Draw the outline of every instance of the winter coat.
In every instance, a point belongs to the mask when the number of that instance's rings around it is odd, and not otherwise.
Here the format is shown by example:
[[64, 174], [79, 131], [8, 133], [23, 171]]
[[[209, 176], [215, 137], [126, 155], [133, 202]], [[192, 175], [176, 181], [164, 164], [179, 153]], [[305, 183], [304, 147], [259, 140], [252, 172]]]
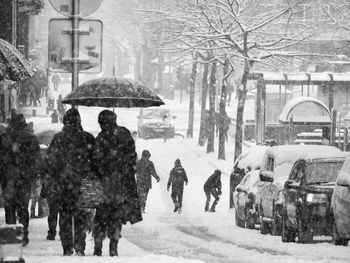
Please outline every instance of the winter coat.
[[129, 130], [124, 127], [119, 126], [115, 125], [107, 130], [103, 129], [96, 138], [93, 153], [93, 158], [95, 166], [101, 179], [104, 195], [104, 203], [110, 207], [114, 207], [115, 212], [120, 215], [120, 219], [122, 223], [126, 224], [128, 221], [133, 224], [142, 220], [141, 211], [135, 178], [136, 153], [134, 141]]
[[175, 167], [171, 170], [167, 185], [167, 189], [169, 190], [170, 186], [172, 187], [172, 191], [176, 191], [180, 190], [184, 188], [184, 184], [186, 181], [186, 185], [188, 183], [188, 179], [186, 173], [184, 169], [181, 165], [175, 165]]
[[214, 173], [208, 178], [204, 185], [204, 191], [207, 192], [212, 191], [210, 190], [214, 189], [218, 190], [219, 193], [221, 193], [221, 186], [222, 188], [221, 179], [221, 175], [218, 175]]
[[47, 152], [48, 158], [49, 171], [51, 179], [50, 181], [51, 185], [50, 187], [51, 195], [56, 195], [58, 201], [60, 206], [66, 206], [74, 209], [79, 198], [80, 194], [81, 179], [93, 176], [91, 154], [94, 141], [94, 137], [90, 134], [82, 130], [81, 126], [73, 125], [65, 125], [61, 132], [57, 133], [52, 140]]
[[1, 135], [0, 144], [0, 160], [1, 168], [0, 180], [2, 187], [5, 200], [8, 200], [14, 197], [18, 194], [29, 194], [33, 183], [36, 179], [37, 172], [36, 172], [39, 161], [40, 153], [40, 149], [39, 144], [35, 136], [28, 127], [22, 114], [19, 115], [19, 117], [12, 121], [7, 130]]
[[151, 176], [153, 176], [157, 181], [160, 180], [160, 179], [155, 170], [155, 168], [153, 162], [145, 158], [142, 158], [136, 162], [136, 177], [138, 188], [144, 190], [148, 190], [152, 188], [152, 180]]

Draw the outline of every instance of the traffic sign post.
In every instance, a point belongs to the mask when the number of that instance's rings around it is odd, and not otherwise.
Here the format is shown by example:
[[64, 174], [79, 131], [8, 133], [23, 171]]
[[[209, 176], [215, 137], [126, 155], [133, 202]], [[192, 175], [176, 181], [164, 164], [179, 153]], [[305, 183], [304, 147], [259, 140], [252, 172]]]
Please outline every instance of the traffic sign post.
[[[80, 73], [99, 73], [102, 69], [102, 37], [103, 25], [100, 20], [86, 19], [79, 19], [79, 54], [78, 61]], [[51, 19], [49, 23], [49, 45], [48, 49], [49, 69], [53, 72], [72, 72], [73, 68], [72, 69], [73, 56], [71, 46], [72, 48], [72, 28], [70, 19], [60, 18], [58, 19]]]
[[[80, 34], [85, 33], [79, 29], [80, 24], [83, 20], [80, 18], [89, 15], [96, 11], [102, 2], [102, 0], [48, 0], [55, 10], [65, 16], [69, 17], [68, 21], [70, 22], [71, 28], [60, 33], [58, 37], [68, 32], [71, 37], [71, 49], [70, 55], [72, 56], [63, 57], [62, 54], [57, 52], [57, 49], [61, 48], [66, 54], [69, 49], [64, 50], [64, 48], [57, 46], [56, 42], [50, 40], [58, 36], [54, 34], [53, 29], [49, 30], [49, 66], [57, 64], [58, 62], [64, 64], [70, 63], [72, 69], [66, 68], [67, 70], [72, 72], [72, 90], [78, 87], [79, 79], [79, 66], [82, 64], [89, 64], [90, 59], [81, 59], [80, 54]], [[95, 51], [97, 45], [87, 45], [88, 56], [96, 58], [100, 57], [100, 66], [102, 61], [102, 23], [100, 20], [100, 36], [101, 50], [99, 53]], [[52, 26], [52, 22], [50, 19], [50, 26]], [[93, 32], [89, 31], [88, 35]], [[49, 28], [55, 28], [54, 26]]]

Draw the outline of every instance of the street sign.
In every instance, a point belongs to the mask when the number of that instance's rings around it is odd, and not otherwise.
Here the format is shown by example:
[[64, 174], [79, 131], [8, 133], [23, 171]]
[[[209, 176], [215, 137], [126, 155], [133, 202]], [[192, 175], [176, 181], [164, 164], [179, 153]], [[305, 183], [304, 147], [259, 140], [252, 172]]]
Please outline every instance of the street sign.
[[[99, 73], [102, 69], [102, 23], [100, 20], [84, 19], [79, 19], [79, 56], [77, 61], [79, 65], [79, 72], [84, 73]], [[57, 72], [72, 72], [72, 64], [73, 60], [72, 49], [72, 21], [69, 19], [51, 19], [49, 23], [49, 34], [48, 57], [50, 71]]]
[[[84, 17], [88, 16], [97, 10], [101, 4], [103, 0], [78, 0], [79, 4], [78, 8], [77, 8], [79, 16]], [[55, 10], [61, 14], [67, 17], [68, 17], [72, 16], [73, 12], [73, 4], [74, 0], [49, 0], [50, 3]]]

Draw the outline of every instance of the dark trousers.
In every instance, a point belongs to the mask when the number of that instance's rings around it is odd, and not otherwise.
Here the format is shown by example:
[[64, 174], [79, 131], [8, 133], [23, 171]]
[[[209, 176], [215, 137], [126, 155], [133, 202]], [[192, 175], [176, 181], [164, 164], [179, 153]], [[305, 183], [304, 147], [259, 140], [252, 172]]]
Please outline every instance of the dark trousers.
[[119, 209], [112, 206], [102, 204], [104, 205], [97, 206], [95, 216], [94, 225], [94, 229], [93, 231], [95, 247], [94, 248], [94, 254], [101, 255], [102, 251], [102, 245], [103, 241], [106, 237], [106, 236], [110, 239], [109, 250], [111, 256], [117, 255], [117, 250], [118, 242], [121, 237], [122, 226], [122, 222], [121, 218], [123, 213]]
[[180, 208], [182, 207], [183, 193], [183, 188], [178, 188], [180, 189], [172, 189], [171, 197], [175, 206], [179, 206], [177, 207]]
[[47, 199], [48, 204], [49, 208], [48, 223], [49, 231], [48, 229], [48, 234], [53, 236], [53, 237], [55, 236], [57, 232], [56, 231], [58, 219], [59, 207], [56, 201], [55, 200]]
[[149, 194], [149, 189], [145, 189], [139, 188], [138, 191], [140, 203], [141, 209], [142, 212], [146, 211], [145, 210], [147, 200], [148, 192]]
[[210, 212], [211, 211], [215, 211], [215, 208], [220, 199], [219, 196], [217, 189], [207, 189], [209, 190], [205, 190], [206, 199], [205, 210], [206, 212], [207, 210], [208, 212], [210, 203], [211, 197], [212, 194], [215, 199], [210, 209]]
[[6, 224], [17, 224], [17, 223], [16, 213], [19, 219], [19, 223], [23, 225], [24, 233], [25, 237], [28, 237], [29, 215], [28, 207], [29, 205], [30, 195], [30, 191], [27, 192], [29, 193], [19, 193], [15, 194], [10, 198], [5, 198], [5, 203], [4, 207], [5, 213], [5, 220]]
[[[64, 251], [73, 251], [73, 247], [76, 252], [84, 252], [86, 243], [85, 244], [86, 232], [85, 228], [86, 224], [86, 216], [84, 211], [80, 209], [67, 206], [60, 206], [59, 211], [60, 218], [59, 216], [60, 235], [61, 243]], [[74, 233], [74, 241], [73, 238], [73, 231]]]

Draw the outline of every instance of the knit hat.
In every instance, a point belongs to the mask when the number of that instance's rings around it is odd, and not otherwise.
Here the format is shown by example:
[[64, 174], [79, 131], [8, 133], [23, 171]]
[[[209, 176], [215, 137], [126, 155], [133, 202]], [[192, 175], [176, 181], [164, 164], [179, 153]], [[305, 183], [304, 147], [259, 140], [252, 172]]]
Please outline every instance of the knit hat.
[[73, 109], [69, 109], [64, 116], [63, 120], [63, 124], [66, 125], [71, 125], [80, 126], [81, 122], [80, 114], [79, 113], [77, 109], [71, 108]]

